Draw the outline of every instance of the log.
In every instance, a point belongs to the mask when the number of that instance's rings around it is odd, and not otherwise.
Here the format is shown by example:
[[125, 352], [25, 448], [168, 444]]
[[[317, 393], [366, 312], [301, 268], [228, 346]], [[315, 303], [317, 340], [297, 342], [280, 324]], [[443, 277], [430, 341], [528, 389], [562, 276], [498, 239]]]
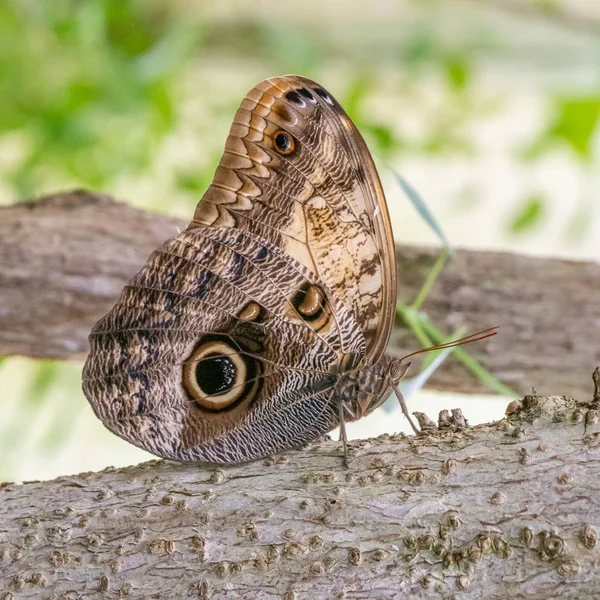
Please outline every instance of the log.
[[340, 444], [327, 440], [253, 464], [225, 468], [157, 461], [126, 468], [61, 477], [53, 481], [0, 485], [0, 599], [196, 598], [216, 600], [255, 599], [412, 598], [511, 599], [597, 598], [600, 585], [598, 530], [600, 523], [600, 415], [600, 393], [587, 405], [565, 397], [528, 396], [510, 404], [506, 420], [469, 429], [459, 412], [441, 414], [441, 428], [412, 437], [391, 436], [351, 443], [350, 469], [342, 468]]
[[87, 337], [94, 323], [113, 306], [124, 285], [142, 266], [152, 251], [187, 225], [182, 221], [143, 211], [100, 194], [75, 191], [46, 197], [0, 208], [0, 307], [0, 356], [21, 355], [37, 358], [64, 359], [84, 359], [88, 352]]
[[[87, 335], [95, 322], [112, 307], [126, 281], [136, 273], [153, 249], [187, 225], [184, 221], [146, 212], [99, 194], [76, 191], [0, 208], [0, 355], [19, 355], [56, 359], [83, 359], [88, 351]], [[569, 393], [579, 398], [591, 395], [588, 373], [600, 362], [600, 304], [597, 299], [600, 265], [596, 263], [541, 258], [505, 253], [459, 250], [439, 278], [423, 308], [435, 323], [448, 333], [465, 324], [471, 332], [499, 324], [500, 335], [469, 348], [473, 356], [504, 383], [523, 395], [533, 386], [540, 394]], [[399, 300], [408, 303], [414, 299], [439, 251], [435, 249], [400, 245], [397, 252], [399, 275]], [[470, 393], [486, 391], [486, 387], [454, 359], [448, 359], [428, 383], [432, 388]], [[407, 353], [419, 347], [412, 333], [400, 323], [392, 336], [391, 353]]]

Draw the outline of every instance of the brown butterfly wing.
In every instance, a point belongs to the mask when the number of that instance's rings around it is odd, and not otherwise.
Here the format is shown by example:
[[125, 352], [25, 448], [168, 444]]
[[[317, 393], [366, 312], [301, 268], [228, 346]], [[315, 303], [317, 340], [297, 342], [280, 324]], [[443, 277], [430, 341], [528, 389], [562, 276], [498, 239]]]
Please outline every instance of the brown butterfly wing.
[[[396, 295], [396, 267], [393, 237], [383, 191], [371, 156], [359, 132], [336, 100], [316, 82], [296, 75], [266, 79], [247, 94], [236, 114], [213, 182], [197, 207], [191, 227], [196, 223], [241, 228], [254, 232], [285, 250], [318, 276], [352, 310], [367, 341], [369, 362], [376, 362], [384, 352], [393, 324]], [[286, 148], [285, 135], [290, 135], [291, 145]]]
[[[144, 267], [125, 288], [117, 304], [94, 328], [90, 336], [91, 351], [84, 369], [83, 390], [98, 417], [117, 435], [146, 450], [167, 458], [222, 463], [245, 462], [300, 445], [332, 429], [338, 423], [337, 403], [333, 401], [340, 354], [346, 357], [350, 364], [358, 365], [366, 353], [364, 339], [350, 311], [298, 261], [256, 235], [239, 229], [200, 226], [171, 239], [153, 253]], [[300, 290], [316, 287], [329, 302], [308, 326]]]
[[339, 400], [336, 388], [340, 372], [375, 362], [385, 348], [392, 324], [395, 294], [395, 270], [393, 244], [385, 203], [375, 168], [359, 133], [333, 98], [316, 83], [296, 76], [264, 81], [247, 95], [236, 115], [221, 163], [187, 230], [160, 247], [125, 289], [114, 309], [96, 325], [90, 337], [91, 351], [84, 369], [83, 389], [96, 413], [111, 431], [137, 445], [163, 457], [225, 463], [251, 460], [307, 442], [337, 425]]

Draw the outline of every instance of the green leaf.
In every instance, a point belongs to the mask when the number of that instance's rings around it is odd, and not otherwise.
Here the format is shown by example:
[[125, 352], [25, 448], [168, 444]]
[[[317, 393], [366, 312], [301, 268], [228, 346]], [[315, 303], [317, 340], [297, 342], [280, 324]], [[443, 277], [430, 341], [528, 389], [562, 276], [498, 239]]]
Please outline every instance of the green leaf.
[[373, 89], [373, 84], [370, 77], [361, 73], [357, 76], [353, 77], [343, 96], [340, 100], [345, 110], [355, 123], [359, 129], [363, 130], [365, 126], [361, 121], [365, 101]]
[[37, 372], [33, 378], [24, 397], [32, 403], [38, 403], [40, 402], [56, 380], [56, 377], [58, 373], [59, 363], [52, 361], [45, 360], [43, 361], [39, 361], [37, 368]]
[[432, 230], [436, 233], [443, 245], [449, 255], [454, 254], [447, 239], [441, 228], [424, 201], [414, 188], [398, 173], [394, 170], [394, 174], [399, 184], [402, 188], [404, 192], [410, 200], [415, 208]]
[[449, 249], [445, 248], [438, 257], [436, 261], [429, 271], [426, 279], [417, 296], [411, 304], [411, 308], [414, 310], [419, 310], [429, 294], [448, 259], [451, 255]]
[[590, 156], [590, 143], [597, 126], [600, 115], [600, 97], [577, 97], [560, 99], [558, 106], [558, 116], [556, 122], [550, 130], [549, 135], [558, 140], [563, 141], [569, 145], [579, 154], [586, 157]]
[[511, 219], [508, 225], [509, 231], [514, 234], [521, 234], [527, 232], [540, 223], [544, 216], [546, 200], [540, 195], [532, 195], [519, 203], [516, 212]]
[[464, 57], [454, 56], [448, 59], [445, 65], [447, 79], [453, 88], [457, 90], [462, 90], [466, 88], [470, 82], [471, 78], [471, 68], [467, 61]]
[[523, 155], [524, 159], [535, 159], [557, 146], [565, 146], [572, 150], [580, 159], [587, 160], [591, 158], [593, 147], [593, 140], [600, 118], [600, 95], [590, 95], [586, 96], [559, 96], [554, 99], [554, 107], [552, 119], [540, 137], [524, 150]]
[[389, 155], [391, 150], [394, 150], [398, 145], [394, 135], [390, 127], [383, 125], [371, 123], [364, 123], [361, 128], [367, 137], [370, 137], [376, 147], [375, 152], [380, 153], [385, 156]]

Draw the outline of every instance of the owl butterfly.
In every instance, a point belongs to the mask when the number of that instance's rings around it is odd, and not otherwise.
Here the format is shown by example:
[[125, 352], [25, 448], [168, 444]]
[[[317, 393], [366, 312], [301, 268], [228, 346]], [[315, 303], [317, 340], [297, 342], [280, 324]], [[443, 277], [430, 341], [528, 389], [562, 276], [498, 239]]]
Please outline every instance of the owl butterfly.
[[90, 336], [91, 350], [83, 371], [83, 389], [96, 414], [113, 433], [154, 454], [175, 460], [217, 463], [241, 463], [299, 446], [341, 425], [345, 448], [344, 422], [360, 418], [380, 406], [394, 386], [395, 390], [408, 365], [383, 356], [393, 324], [396, 294], [396, 267], [393, 237], [383, 191], [372, 158], [358, 130], [335, 99], [317, 83], [303, 77], [287, 76], [264, 80], [247, 94], [236, 114], [214, 179], [199, 203], [189, 227], [155, 251], [138, 274], [125, 287], [115, 307], [95, 325]]

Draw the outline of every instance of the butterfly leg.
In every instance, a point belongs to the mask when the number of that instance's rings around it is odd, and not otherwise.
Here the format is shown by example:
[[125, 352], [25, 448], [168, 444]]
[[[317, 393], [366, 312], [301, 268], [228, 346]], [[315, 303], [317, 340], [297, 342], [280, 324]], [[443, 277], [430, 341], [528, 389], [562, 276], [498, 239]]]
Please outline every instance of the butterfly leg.
[[394, 383], [392, 383], [393, 390], [400, 404], [402, 412], [407, 419], [413, 430], [416, 434], [420, 433], [420, 430], [414, 422], [409, 413], [404, 399], [402, 394], [398, 385]]
[[348, 454], [347, 435], [345, 425], [345, 406], [344, 402], [339, 401], [339, 420], [340, 434], [339, 438], [343, 444], [343, 453], [344, 457], [343, 461], [346, 468], [349, 468]]

